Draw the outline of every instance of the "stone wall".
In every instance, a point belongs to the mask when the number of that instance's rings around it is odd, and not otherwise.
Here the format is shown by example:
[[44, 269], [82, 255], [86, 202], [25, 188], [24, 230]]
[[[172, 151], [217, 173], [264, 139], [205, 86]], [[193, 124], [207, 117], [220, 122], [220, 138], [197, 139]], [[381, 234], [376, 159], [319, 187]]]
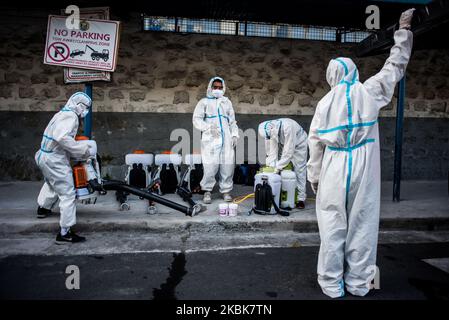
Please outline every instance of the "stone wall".
[[[111, 17], [123, 21], [118, 66], [110, 83], [98, 82], [94, 84], [94, 116], [93, 133], [109, 171], [119, 179], [125, 154], [138, 147], [154, 153], [168, 149], [175, 143], [169, 141], [170, 132], [177, 127], [192, 131], [191, 114], [198, 100], [204, 96], [209, 78], [217, 74], [227, 80], [228, 90], [226, 94], [233, 102], [240, 128], [256, 128], [259, 122], [274, 117], [288, 116], [298, 121], [307, 131], [317, 102], [329, 89], [325, 79], [325, 70], [329, 59], [339, 56], [353, 56], [353, 46], [328, 42], [260, 38], [144, 32], [140, 30], [140, 22], [136, 13], [127, 18]], [[47, 16], [58, 12], [12, 10], [6, 13], [0, 10], [0, 119], [2, 126], [0, 133], [0, 179], [41, 179], [40, 174], [34, 165], [33, 156], [39, 145], [42, 133], [53, 112], [59, 109], [73, 92], [84, 89], [82, 85], [64, 85], [61, 67], [43, 65], [43, 57]], [[408, 69], [405, 111], [403, 179], [446, 179], [448, 174], [449, 103], [449, 50], [444, 50], [415, 51]], [[395, 98], [392, 103], [381, 111], [380, 123], [382, 167], [382, 179], [392, 179], [394, 144], [394, 119], [396, 103]], [[361, 81], [381, 68], [387, 55], [354, 59], [359, 68]]]
[[[97, 141], [99, 153], [103, 160], [104, 168], [103, 173], [115, 178], [124, 178], [124, 158], [126, 154], [138, 149], [142, 149], [148, 152], [159, 153], [174, 146], [179, 141], [170, 141], [170, 135], [176, 128], [185, 128], [193, 137], [193, 130], [191, 120], [191, 114], [183, 113], [166, 114], [162, 113], [132, 113], [102, 112], [96, 114], [93, 130], [93, 138]], [[0, 113], [0, 120], [2, 124], [0, 131], [0, 180], [18, 179], [23, 180], [34, 180], [42, 178], [34, 162], [33, 158], [40, 145], [43, 130], [54, 112], [20, 112], [6, 111]], [[449, 167], [449, 128], [447, 119], [431, 118], [406, 118], [404, 122], [404, 137], [402, 171], [404, 179], [447, 179]], [[393, 174], [395, 123], [395, 119], [390, 117], [379, 117], [382, 175], [383, 180], [392, 180]], [[238, 119], [239, 128], [245, 131], [251, 128], [257, 128], [259, 123], [274, 117], [282, 117], [282, 115], [259, 115], [239, 114]], [[312, 116], [289, 116], [308, 130]], [[239, 143], [244, 143], [248, 155], [248, 142], [240, 139]], [[190, 144], [191, 151], [195, 147]], [[264, 152], [263, 148], [259, 151]]]
[[[205, 88], [211, 76], [218, 75], [227, 80], [228, 88], [227, 94], [231, 99], [238, 114], [271, 114], [312, 115], [317, 102], [329, 89], [325, 79], [325, 70], [330, 59], [339, 56], [353, 56], [353, 45], [328, 42], [216, 35], [180, 34], [142, 31], [138, 13], [133, 13], [129, 19], [124, 20], [121, 37], [118, 64], [111, 83], [99, 82], [94, 85], [95, 112], [172, 112], [191, 113], [199, 99], [205, 96]], [[65, 85], [63, 81], [62, 68], [42, 64], [43, 58], [47, 12], [35, 13], [36, 19], [24, 18], [12, 20], [9, 16], [3, 18], [0, 47], [0, 111], [53, 111], [58, 109], [74, 91], [82, 89], [82, 85]], [[444, 50], [415, 51], [408, 68], [407, 97], [404, 114], [409, 117], [426, 117], [449, 118], [449, 50]], [[354, 59], [359, 68], [361, 81], [368, 78], [382, 67], [386, 55]], [[394, 116], [395, 100], [381, 111], [381, 116]]]

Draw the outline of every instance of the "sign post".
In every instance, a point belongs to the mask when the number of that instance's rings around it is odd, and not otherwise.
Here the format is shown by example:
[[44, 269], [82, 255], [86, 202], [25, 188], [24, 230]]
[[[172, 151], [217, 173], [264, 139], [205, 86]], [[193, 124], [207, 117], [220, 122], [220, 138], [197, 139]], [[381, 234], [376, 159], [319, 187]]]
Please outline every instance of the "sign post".
[[394, 170], [393, 193], [393, 201], [398, 202], [400, 201], [401, 172], [402, 162], [402, 153], [403, 131], [404, 103], [405, 96], [405, 74], [399, 83], [397, 103], [396, 128], [395, 146], [394, 159]]
[[84, 135], [90, 138], [92, 138], [92, 123], [93, 103], [93, 87], [92, 83], [86, 83], [84, 92], [90, 97], [92, 101], [92, 105], [84, 119], [83, 125], [84, 129]]

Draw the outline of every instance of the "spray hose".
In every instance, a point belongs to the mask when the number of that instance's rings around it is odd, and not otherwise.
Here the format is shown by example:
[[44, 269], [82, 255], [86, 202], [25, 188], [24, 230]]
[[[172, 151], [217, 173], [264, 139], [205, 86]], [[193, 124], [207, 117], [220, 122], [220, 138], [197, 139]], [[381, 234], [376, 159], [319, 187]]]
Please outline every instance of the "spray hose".
[[[236, 197], [232, 202], [236, 204], [239, 204], [248, 199], [253, 198], [255, 197], [255, 193], [251, 193], [243, 196]], [[317, 199], [313, 198], [307, 198], [306, 200], [314, 202]]]
[[246, 200], [250, 198], [254, 198], [255, 197], [255, 193], [250, 193], [252, 194], [248, 194], [243, 196], [236, 197], [233, 201], [233, 203], [238, 204], [239, 204]]

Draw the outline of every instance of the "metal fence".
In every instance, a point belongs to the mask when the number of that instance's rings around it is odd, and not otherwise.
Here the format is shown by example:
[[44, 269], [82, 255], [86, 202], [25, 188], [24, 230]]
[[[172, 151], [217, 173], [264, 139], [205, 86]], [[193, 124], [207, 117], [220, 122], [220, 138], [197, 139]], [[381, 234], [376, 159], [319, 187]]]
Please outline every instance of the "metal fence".
[[288, 24], [275, 24], [256, 22], [246, 22], [227, 20], [193, 19], [185, 18], [150, 16], [143, 15], [143, 31], [159, 31], [189, 33], [213, 34], [228, 35], [234, 35], [260, 37], [281, 38], [328, 41], [351, 42], [360, 42], [371, 34], [365, 31], [353, 31], [343, 30], [331, 27], [308, 26]]
[[362, 31], [353, 31], [351, 32], [344, 32], [341, 37], [341, 42], [350, 42], [357, 43], [362, 41], [366, 38], [372, 34], [370, 32]]

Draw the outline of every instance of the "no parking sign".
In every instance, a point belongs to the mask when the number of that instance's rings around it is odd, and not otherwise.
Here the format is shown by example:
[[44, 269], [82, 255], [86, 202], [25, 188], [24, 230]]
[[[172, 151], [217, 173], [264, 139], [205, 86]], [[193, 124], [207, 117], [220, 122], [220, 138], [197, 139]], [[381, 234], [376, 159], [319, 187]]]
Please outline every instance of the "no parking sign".
[[64, 43], [62, 42], [54, 42], [50, 44], [47, 50], [49, 52], [47, 52], [49, 59], [50, 59], [55, 62], [61, 62], [65, 61], [69, 57], [70, 51], [69, 47]]
[[68, 29], [66, 25], [67, 16], [54, 16], [50, 15], [48, 22], [47, 35], [44, 60], [45, 64], [73, 67], [85, 69], [114, 72], [117, 62], [117, 58], [120, 22], [108, 20], [90, 19], [83, 19], [80, 24], [80, 29]]
[[[66, 67], [64, 70], [64, 83], [79, 83], [95, 81], [111, 81], [111, 73], [106, 71], [81, 69], [79, 68]], [[110, 11], [109, 7], [92, 7], [90, 8], [79, 8], [80, 12], [80, 19], [91, 19], [106, 20], [110, 20]], [[65, 9], [62, 9], [60, 14], [65, 15]]]

